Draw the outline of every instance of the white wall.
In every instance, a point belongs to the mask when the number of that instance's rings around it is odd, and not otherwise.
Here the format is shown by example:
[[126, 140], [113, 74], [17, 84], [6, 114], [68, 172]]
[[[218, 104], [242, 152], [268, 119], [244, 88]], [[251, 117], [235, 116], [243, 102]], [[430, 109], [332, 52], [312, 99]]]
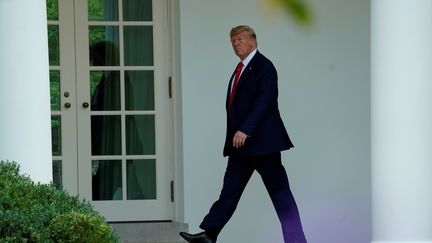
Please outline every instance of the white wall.
[[49, 76], [46, 4], [44, 0], [29, 1], [23, 0], [16, 0], [12, 1], [0, 1], [0, 32], [3, 36], [0, 40], [0, 151], [0, 160], [16, 161], [21, 167], [21, 173], [29, 175], [35, 182], [48, 183], [52, 180], [51, 126]]
[[[211, 205], [218, 197], [227, 160], [221, 156], [225, 132], [225, 114], [224, 105], [227, 82], [238, 60], [232, 53], [228, 34], [231, 27], [241, 24], [251, 25], [257, 32], [260, 51], [272, 60], [279, 72], [280, 108], [287, 128], [296, 148], [283, 154], [284, 163], [300, 210], [306, 235], [310, 243], [358, 243], [371, 242], [370, 162], [369, 21], [369, 0], [309, 0], [316, 18], [313, 26], [303, 29], [293, 24], [284, 13], [267, 11], [263, 6], [264, 0], [253, 1], [249, 0], [181, 0], [180, 5], [182, 91], [185, 204], [185, 219], [192, 232], [197, 232], [199, 224]], [[258, 174], [254, 174], [240, 202], [238, 209], [220, 236], [220, 243], [272, 243], [283, 242], [279, 223], [269, 198]]]

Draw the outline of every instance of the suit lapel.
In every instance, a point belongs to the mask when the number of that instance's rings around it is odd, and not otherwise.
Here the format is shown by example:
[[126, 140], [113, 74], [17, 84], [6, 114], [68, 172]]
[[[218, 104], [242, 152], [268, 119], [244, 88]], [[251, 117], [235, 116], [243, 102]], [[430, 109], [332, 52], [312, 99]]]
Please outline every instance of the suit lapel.
[[261, 54], [257, 51], [257, 52], [245, 68], [241, 75], [236, 88], [236, 93], [240, 91], [238, 90], [241, 90], [242, 86], [244, 86], [247, 82], [252, 71], [255, 67], [255, 63]]
[[[251, 72], [254, 68], [254, 64], [261, 54], [257, 51], [253, 58], [251, 60], [245, 68], [240, 77], [236, 88], [236, 92], [237, 94], [243, 85], [243, 83], [247, 83], [247, 81], [246, 81]], [[235, 69], [231, 76], [228, 87], [226, 99], [226, 106], [228, 110], [229, 97], [230, 97], [232, 82], [233, 82], [233, 78], [235, 74]], [[233, 102], [235, 102], [235, 97], [234, 100]]]
[[227, 91], [226, 102], [226, 106], [227, 110], [229, 110], [229, 106], [228, 108], [229, 103], [229, 99], [231, 91], [232, 81], [233, 83], [233, 78], [235, 74], [235, 69], [234, 72], [233, 72], [229, 81], [229, 83]]

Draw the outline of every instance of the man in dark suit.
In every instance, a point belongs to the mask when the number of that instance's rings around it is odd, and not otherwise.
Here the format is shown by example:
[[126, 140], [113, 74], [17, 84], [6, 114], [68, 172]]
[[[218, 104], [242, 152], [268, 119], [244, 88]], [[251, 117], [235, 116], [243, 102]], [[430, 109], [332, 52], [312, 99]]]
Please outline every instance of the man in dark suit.
[[281, 161], [281, 151], [289, 149], [293, 147], [280, 116], [277, 99], [278, 97], [277, 72], [271, 61], [257, 51], [256, 35], [253, 29], [248, 26], [236, 26], [230, 32], [232, 46], [235, 53], [241, 61], [231, 77], [228, 89], [226, 102], [227, 118], [227, 130], [223, 156], [229, 156], [227, 168], [225, 173], [223, 187], [219, 198], [212, 206], [200, 225], [204, 231], [197, 234], [179, 233], [187, 242], [198, 243], [211, 243], [216, 242], [217, 237], [234, 212], [242, 194], [251, 176], [255, 170], [259, 173], [269, 194], [281, 223], [285, 243], [305, 243], [306, 241], [302, 228], [298, 209], [290, 189], [287, 176]]

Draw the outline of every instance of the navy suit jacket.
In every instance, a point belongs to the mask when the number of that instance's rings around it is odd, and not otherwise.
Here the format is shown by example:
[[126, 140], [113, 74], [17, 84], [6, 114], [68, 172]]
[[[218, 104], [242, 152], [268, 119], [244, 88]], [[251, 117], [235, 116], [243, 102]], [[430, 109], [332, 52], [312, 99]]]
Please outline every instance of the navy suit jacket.
[[[272, 62], [259, 52], [257, 52], [245, 68], [238, 82], [231, 107], [228, 107], [228, 102], [231, 89], [231, 84], [235, 71], [232, 75], [228, 87], [226, 104], [227, 116], [227, 126], [226, 137], [223, 154], [226, 156], [236, 155], [248, 157], [276, 153], [293, 147], [282, 120], [280, 114], [278, 107], [278, 97], [277, 72]], [[246, 140], [245, 145], [237, 149], [232, 146], [234, 133], [239, 130], [250, 136]]]

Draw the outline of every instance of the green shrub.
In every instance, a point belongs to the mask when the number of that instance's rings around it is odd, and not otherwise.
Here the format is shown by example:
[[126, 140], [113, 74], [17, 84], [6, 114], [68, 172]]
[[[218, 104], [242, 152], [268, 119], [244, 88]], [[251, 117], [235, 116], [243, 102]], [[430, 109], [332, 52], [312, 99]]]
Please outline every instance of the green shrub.
[[19, 166], [14, 162], [6, 162], [0, 161], [0, 242], [115, 242], [119, 242], [119, 238], [109, 225], [105, 221], [103, 217], [97, 212], [93, 208], [89, 203], [69, 194], [63, 190], [60, 190], [51, 185], [35, 183], [27, 176], [19, 174]]

